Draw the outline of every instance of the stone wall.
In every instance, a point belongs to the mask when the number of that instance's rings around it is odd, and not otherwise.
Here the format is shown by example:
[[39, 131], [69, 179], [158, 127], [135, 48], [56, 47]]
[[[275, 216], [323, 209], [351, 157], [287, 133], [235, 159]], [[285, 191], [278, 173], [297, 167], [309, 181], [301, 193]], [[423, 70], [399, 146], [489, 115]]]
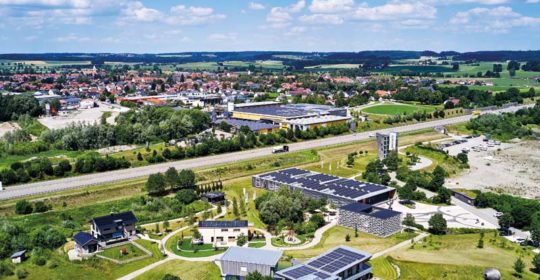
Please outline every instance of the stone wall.
[[342, 226], [348, 227], [353, 229], [356, 227], [359, 231], [368, 233], [382, 237], [386, 237], [395, 233], [401, 231], [401, 216], [399, 215], [392, 216], [388, 218], [383, 219], [369, 215], [369, 213], [360, 213], [339, 209], [338, 216], [338, 224]]

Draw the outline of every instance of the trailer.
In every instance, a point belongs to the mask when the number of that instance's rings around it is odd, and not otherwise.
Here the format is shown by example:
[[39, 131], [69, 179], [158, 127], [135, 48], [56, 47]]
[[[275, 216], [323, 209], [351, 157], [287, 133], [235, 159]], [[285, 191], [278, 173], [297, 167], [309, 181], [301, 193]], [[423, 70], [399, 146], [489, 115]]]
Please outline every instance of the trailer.
[[273, 148], [272, 151], [273, 154], [287, 152], [289, 151], [289, 147], [288, 145], [284, 145], [282, 146], [278, 146]]

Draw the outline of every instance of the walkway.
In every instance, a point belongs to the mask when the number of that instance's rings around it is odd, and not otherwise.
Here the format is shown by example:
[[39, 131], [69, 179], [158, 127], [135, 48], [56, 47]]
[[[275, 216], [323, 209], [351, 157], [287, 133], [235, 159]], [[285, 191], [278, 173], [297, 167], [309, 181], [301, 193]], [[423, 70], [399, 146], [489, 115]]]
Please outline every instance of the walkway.
[[414, 242], [417, 242], [429, 236], [429, 233], [421, 233], [421, 234], [417, 236], [412, 239], [407, 240], [393, 246], [377, 253], [373, 254], [372, 259], [374, 259], [376, 258], [387, 254], [398, 249], [405, 247], [411, 244], [411, 240], [414, 240]]

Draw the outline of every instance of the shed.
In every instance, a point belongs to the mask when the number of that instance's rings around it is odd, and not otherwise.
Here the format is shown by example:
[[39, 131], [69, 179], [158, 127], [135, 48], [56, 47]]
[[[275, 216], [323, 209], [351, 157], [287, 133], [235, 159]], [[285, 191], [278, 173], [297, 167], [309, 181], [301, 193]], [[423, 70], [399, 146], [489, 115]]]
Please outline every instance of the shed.
[[13, 263], [20, 263], [26, 260], [26, 250], [22, 250], [17, 252], [16, 251], [13, 255], [12, 253], [11, 259]]
[[202, 200], [203, 200], [210, 203], [216, 203], [223, 202], [225, 199], [225, 194], [222, 192], [207, 192], [202, 195]]
[[76, 244], [76, 248], [79, 253], [86, 254], [93, 253], [97, 251], [98, 247], [98, 240], [91, 235], [91, 234], [84, 232], [78, 232], [73, 238]]

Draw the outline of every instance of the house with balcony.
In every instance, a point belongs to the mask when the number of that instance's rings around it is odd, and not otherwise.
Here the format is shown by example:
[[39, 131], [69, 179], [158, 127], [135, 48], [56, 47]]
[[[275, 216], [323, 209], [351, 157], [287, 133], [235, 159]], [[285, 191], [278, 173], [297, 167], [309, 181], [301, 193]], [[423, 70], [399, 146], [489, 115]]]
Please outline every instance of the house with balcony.
[[211, 220], [207, 220], [205, 221], [200, 221], [198, 224], [198, 230], [202, 237], [202, 242], [205, 244], [212, 244], [218, 247], [226, 247], [235, 246], [238, 238], [241, 234], [247, 238], [249, 230], [248, 227], [248, 221], [244, 220], [215, 221]]
[[105, 216], [97, 217], [94, 218], [90, 221], [91, 225], [91, 235], [97, 240], [101, 243], [107, 244], [125, 240], [136, 234], [136, 224], [138, 220], [135, 216], [131, 210], [126, 212], [116, 213]]

